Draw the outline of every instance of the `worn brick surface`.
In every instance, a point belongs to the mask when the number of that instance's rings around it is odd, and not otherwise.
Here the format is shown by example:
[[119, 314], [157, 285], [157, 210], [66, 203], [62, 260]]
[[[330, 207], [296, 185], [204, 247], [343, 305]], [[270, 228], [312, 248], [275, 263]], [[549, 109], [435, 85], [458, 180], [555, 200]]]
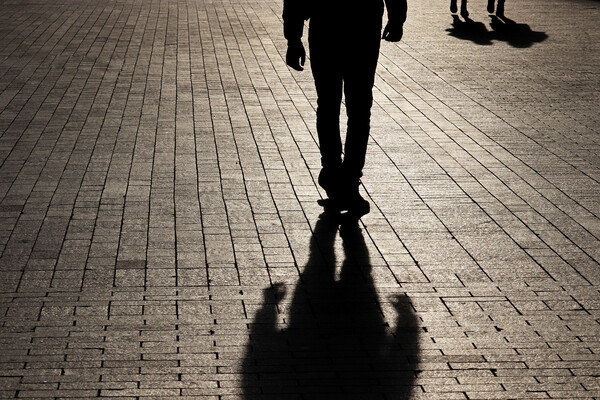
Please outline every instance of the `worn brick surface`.
[[508, 0], [505, 21], [488, 17], [483, 0], [470, 1], [471, 23], [451, 17], [446, 1], [410, 1], [403, 42], [383, 43], [375, 86], [371, 136], [362, 189], [373, 208], [354, 228], [323, 212], [317, 202], [324, 194], [316, 183], [320, 162], [314, 122], [316, 99], [309, 66], [300, 74], [285, 67], [280, 0], [0, 0], [0, 398], [241, 399], [537, 399], [600, 398], [600, 63], [599, 2], [591, 0]]

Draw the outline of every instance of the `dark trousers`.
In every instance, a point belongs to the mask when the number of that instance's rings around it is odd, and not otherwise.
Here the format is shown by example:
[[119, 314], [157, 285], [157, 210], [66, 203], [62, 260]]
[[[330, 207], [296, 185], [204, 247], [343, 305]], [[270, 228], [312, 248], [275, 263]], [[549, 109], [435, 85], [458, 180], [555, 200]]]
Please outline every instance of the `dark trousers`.
[[362, 176], [370, 127], [370, 112], [373, 100], [372, 91], [379, 52], [381, 37], [381, 17], [368, 20], [360, 20], [354, 24], [347, 21], [343, 22], [344, 26], [331, 24], [331, 19], [311, 18], [309, 29], [309, 46], [311, 67], [317, 92], [317, 131], [319, 140], [322, 165], [324, 169], [341, 167], [342, 146], [340, 132], [340, 111], [342, 95], [344, 95], [348, 120], [344, 152], [343, 169], [348, 178], [358, 180]]

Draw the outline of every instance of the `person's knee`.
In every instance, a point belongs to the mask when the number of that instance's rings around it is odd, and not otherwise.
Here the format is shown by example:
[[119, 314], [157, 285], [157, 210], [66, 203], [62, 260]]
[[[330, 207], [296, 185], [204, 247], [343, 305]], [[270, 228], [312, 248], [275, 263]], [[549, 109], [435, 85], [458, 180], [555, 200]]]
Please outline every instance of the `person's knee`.
[[372, 99], [365, 95], [362, 99], [350, 101], [346, 100], [346, 109], [349, 122], [351, 121], [357, 124], [368, 124], [370, 120], [372, 103]]
[[320, 96], [317, 101], [317, 114], [325, 114], [327, 115], [332, 114], [339, 115], [341, 107], [341, 98], [333, 97], [326, 97]]

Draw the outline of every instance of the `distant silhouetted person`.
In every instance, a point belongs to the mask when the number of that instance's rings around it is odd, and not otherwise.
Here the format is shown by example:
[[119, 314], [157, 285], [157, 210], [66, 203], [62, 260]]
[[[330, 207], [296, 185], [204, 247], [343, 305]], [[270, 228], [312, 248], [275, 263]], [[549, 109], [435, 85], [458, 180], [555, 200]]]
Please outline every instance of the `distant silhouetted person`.
[[[465, 18], [469, 17], [469, 13], [467, 9], [467, 0], [461, 0], [461, 9], [460, 14]], [[453, 13], [457, 13], [458, 11], [457, 0], [451, 0], [450, 7], [451, 12]]]
[[[497, 15], [501, 18], [504, 14], [504, 6], [505, 0], [488, 0], [487, 10], [489, 14], [493, 14], [495, 10]], [[469, 17], [469, 13], [467, 9], [467, 0], [461, 0], [461, 6], [460, 15], [465, 18]], [[456, 14], [458, 11], [458, 0], [451, 0], [450, 5], [450, 9], [453, 14]]]
[[[489, 14], [493, 14], [495, 8], [496, 14], [496, 15], [500, 17], [504, 16], [504, 6], [505, 0], [493, 0], [488, 0], [488, 3], [487, 10]], [[496, 1], [497, 1], [496, 8], [495, 5]]]
[[[320, 146], [322, 168], [318, 180], [319, 184], [326, 192], [333, 207], [338, 210], [346, 210], [359, 216], [368, 213], [370, 209], [369, 203], [359, 195], [359, 182], [364, 165], [370, 126], [370, 110], [373, 102], [372, 91], [382, 35], [382, 18], [384, 10], [384, 0], [284, 0], [283, 20], [285, 37], [288, 41], [286, 63], [295, 70], [302, 71], [306, 54], [301, 40], [305, 20], [310, 19], [308, 40], [311, 66], [317, 93], [317, 130]], [[407, 8], [406, 0], [385, 0], [389, 20], [383, 31], [383, 39], [397, 43], [402, 37]], [[340, 129], [340, 113], [342, 93], [344, 97], [348, 119], [343, 162]]]

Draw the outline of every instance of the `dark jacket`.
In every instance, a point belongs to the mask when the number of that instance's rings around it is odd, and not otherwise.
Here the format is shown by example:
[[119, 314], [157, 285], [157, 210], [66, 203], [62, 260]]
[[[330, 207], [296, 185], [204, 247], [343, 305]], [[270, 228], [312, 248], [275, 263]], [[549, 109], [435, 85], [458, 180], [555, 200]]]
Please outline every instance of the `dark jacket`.
[[[283, 14], [284, 28], [284, 35], [287, 40], [296, 40], [301, 38], [303, 33], [304, 21], [310, 18], [316, 18], [329, 21], [337, 27], [355, 30], [363, 26], [369, 26], [368, 21], [379, 18], [378, 27], [380, 25], [383, 12], [384, 0], [284, 0]], [[396, 23], [402, 23], [406, 20], [407, 6], [406, 0], [385, 0], [389, 21]]]

